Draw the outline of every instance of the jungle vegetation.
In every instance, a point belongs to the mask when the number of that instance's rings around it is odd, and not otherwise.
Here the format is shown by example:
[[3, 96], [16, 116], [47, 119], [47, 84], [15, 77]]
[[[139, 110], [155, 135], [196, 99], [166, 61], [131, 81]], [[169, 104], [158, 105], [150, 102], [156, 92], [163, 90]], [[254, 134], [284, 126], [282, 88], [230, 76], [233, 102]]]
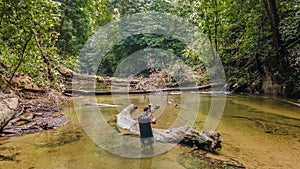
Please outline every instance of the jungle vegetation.
[[[78, 62], [80, 51], [88, 39], [98, 28], [123, 17], [138, 13], [153, 11], [168, 15], [173, 15], [187, 20], [194, 25], [207, 36], [215, 49], [223, 64], [230, 89], [236, 92], [255, 92], [290, 97], [300, 97], [300, 0], [294, 0], [100, 0], [96, 1], [92, 0], [0, 0], [0, 70], [1, 78], [9, 82], [15, 74], [25, 74], [29, 76], [38, 84], [55, 88], [61, 84], [62, 77], [55, 68], [61, 65], [73, 70], [80, 64], [89, 64]], [[198, 57], [189, 51], [184, 44], [173, 38], [150, 34], [140, 34], [123, 40], [118, 44], [113, 46], [103, 59], [97, 71], [98, 75], [111, 76], [119, 63], [130, 54], [145, 48], [160, 48], [171, 52], [180, 57], [188, 64], [197, 70], [202, 64]], [[90, 57], [86, 56], [85, 60], [89, 61]]]

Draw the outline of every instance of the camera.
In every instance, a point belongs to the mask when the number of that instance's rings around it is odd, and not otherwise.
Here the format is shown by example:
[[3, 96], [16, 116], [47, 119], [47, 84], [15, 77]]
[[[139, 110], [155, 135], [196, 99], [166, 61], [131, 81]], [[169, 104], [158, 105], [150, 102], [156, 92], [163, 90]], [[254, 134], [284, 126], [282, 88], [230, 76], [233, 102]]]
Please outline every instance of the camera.
[[161, 107], [159, 105], [155, 105], [154, 108], [155, 109], [159, 109]]

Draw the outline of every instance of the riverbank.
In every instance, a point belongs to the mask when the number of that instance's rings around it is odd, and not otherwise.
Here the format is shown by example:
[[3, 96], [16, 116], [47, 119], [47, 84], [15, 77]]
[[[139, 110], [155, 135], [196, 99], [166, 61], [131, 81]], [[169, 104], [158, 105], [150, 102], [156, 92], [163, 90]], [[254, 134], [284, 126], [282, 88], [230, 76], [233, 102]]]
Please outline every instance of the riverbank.
[[15, 106], [10, 109], [5, 109], [5, 105], [0, 106], [2, 110], [0, 113], [4, 115], [0, 117], [2, 121], [0, 135], [3, 136], [10, 136], [19, 135], [36, 132], [43, 131], [41, 130], [55, 129], [67, 124], [68, 120], [61, 111], [62, 106], [67, 99], [66, 97], [54, 91], [49, 91], [45, 93], [23, 92], [13, 92], [13, 91], [9, 94], [2, 94], [3, 100], [6, 101], [7, 105], [11, 105]]
[[0, 136], [10, 136], [19, 135], [36, 132], [44, 130], [53, 129], [66, 125], [68, 121], [66, 117], [60, 112], [67, 98], [58, 92], [54, 90], [49, 88], [36, 85], [30, 77], [22, 74], [21, 75], [17, 74], [14, 78], [11, 79], [5, 78], [1, 76], [0, 82], [1, 88], [0, 94], [1, 94], [0, 111]]

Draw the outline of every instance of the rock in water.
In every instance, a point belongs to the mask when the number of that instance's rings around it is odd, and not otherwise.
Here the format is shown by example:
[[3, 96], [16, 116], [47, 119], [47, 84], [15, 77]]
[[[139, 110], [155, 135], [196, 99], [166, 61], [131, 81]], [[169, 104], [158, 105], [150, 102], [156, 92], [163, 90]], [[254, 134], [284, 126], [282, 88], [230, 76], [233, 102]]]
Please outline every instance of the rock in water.
[[0, 98], [0, 129], [1, 129], [6, 125], [9, 120], [13, 118], [16, 112], [15, 110], [18, 106], [19, 102], [17, 96], [10, 98], [5, 98], [7, 97], [3, 94], [0, 95], [4, 98]]

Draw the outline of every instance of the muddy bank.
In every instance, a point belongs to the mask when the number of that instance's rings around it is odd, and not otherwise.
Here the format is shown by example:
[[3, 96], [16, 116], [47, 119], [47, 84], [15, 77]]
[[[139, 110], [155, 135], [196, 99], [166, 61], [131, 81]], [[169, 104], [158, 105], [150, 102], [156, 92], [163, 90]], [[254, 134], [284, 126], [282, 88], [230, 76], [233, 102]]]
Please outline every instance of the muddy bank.
[[68, 122], [67, 118], [61, 113], [62, 105], [66, 98], [56, 91], [45, 86], [40, 86], [36, 85], [34, 81], [28, 76], [23, 74], [15, 74], [13, 78], [2, 77], [1, 75], [0, 82], [0, 136], [6, 136], [21, 135], [27, 133], [31, 133], [44, 130], [53, 129], [60, 127], [64, 125]]

